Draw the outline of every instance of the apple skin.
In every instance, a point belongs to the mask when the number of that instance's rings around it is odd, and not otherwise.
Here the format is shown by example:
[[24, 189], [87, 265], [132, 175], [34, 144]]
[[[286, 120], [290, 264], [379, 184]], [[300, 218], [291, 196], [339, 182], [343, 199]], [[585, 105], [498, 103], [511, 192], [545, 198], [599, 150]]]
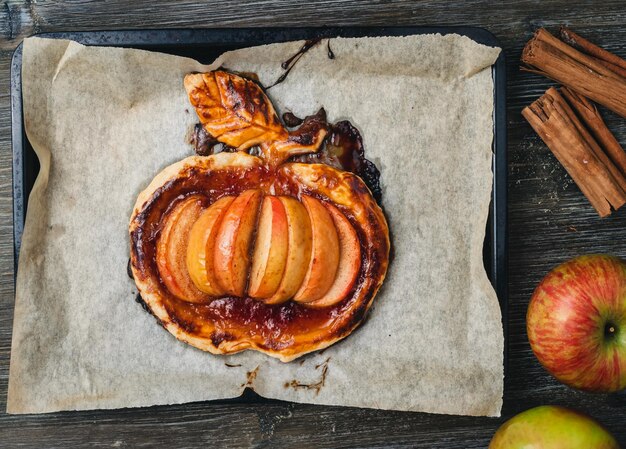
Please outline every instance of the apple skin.
[[548, 273], [533, 293], [527, 312], [527, 331], [530, 344], [540, 363], [561, 382], [578, 389], [596, 392], [614, 392], [626, 388], [626, 264], [620, 259], [606, 255], [584, 255], [561, 264]]
[[503, 424], [494, 435], [488, 449], [619, 449], [619, 445], [612, 435], [598, 423], [594, 420], [580, 413], [559, 406], [540, 406], [525, 411], [515, 416]]

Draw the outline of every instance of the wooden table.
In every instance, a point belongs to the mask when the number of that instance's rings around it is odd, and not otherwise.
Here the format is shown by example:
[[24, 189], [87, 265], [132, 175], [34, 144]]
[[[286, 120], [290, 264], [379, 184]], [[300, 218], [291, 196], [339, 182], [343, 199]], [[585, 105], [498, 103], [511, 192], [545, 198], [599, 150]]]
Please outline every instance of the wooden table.
[[[529, 348], [525, 328], [525, 311], [534, 286], [552, 266], [572, 256], [591, 252], [608, 252], [626, 257], [626, 208], [606, 219], [600, 220], [569, 177], [519, 114], [522, 108], [536, 98], [552, 83], [537, 76], [519, 73], [520, 50], [538, 26], [554, 29], [564, 23], [611, 51], [626, 57], [626, 5], [621, 1], [576, 2], [571, 0], [489, 2], [394, 1], [380, 0], [353, 2], [335, 0], [294, 2], [288, 0], [199, 2], [190, 0], [163, 2], [153, 0], [77, 1], [7, 1], [0, 5], [0, 410], [5, 410], [14, 299], [14, 276], [12, 226], [9, 68], [12, 51], [24, 37], [40, 32], [80, 30], [179, 27], [361, 25], [473, 25], [488, 28], [501, 42], [507, 57], [509, 158], [509, 253], [508, 376], [505, 381], [505, 399], [502, 419], [460, 417], [318, 406], [269, 401], [254, 404], [247, 399], [134, 409], [21, 416], [0, 415], [0, 447], [155, 447], [375, 447], [484, 448], [503, 419], [523, 410], [541, 404], [561, 404], [587, 412], [606, 425], [626, 447], [626, 394], [596, 395], [576, 392], [560, 384], [542, 369]], [[606, 111], [605, 118], [622, 144], [626, 147], [626, 121]]]

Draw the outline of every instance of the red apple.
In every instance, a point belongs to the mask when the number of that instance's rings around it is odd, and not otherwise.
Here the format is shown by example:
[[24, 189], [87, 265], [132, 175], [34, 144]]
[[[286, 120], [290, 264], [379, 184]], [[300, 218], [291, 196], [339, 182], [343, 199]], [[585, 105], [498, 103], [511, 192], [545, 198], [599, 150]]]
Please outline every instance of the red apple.
[[560, 381], [572, 387], [588, 391], [613, 392], [626, 388], [626, 263], [615, 257], [604, 255], [587, 255], [575, 258], [556, 267], [538, 285], [531, 299], [527, 314], [527, 331], [531, 347], [541, 364]]
[[540, 406], [520, 413], [502, 425], [495, 434], [488, 449], [619, 449], [619, 446], [613, 436], [594, 420], [584, 415], [562, 407], [552, 406]]

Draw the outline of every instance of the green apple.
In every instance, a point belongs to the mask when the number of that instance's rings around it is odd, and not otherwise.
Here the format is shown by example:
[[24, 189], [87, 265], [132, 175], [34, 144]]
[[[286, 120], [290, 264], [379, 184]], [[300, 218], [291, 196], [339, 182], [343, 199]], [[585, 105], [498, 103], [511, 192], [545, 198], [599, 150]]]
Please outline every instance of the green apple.
[[619, 445], [612, 435], [594, 420], [580, 413], [559, 406], [540, 406], [525, 411], [515, 416], [503, 424], [495, 434], [488, 449], [619, 449]]

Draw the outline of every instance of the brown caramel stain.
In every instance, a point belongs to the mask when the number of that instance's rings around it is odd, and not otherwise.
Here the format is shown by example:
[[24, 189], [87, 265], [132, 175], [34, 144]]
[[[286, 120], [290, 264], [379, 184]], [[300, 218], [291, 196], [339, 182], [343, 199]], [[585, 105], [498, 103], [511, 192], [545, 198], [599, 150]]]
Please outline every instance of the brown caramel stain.
[[291, 381], [284, 384], [284, 388], [292, 388], [295, 390], [301, 389], [310, 390], [314, 390], [316, 395], [317, 395], [325, 384], [330, 358], [329, 356], [325, 361], [315, 366], [316, 371], [317, 370], [321, 369], [320, 378], [316, 382], [308, 383], [303, 383], [295, 379]]
[[245, 383], [240, 386], [244, 387], [248, 387], [253, 389], [253, 384], [257, 376], [259, 368], [259, 366], [258, 365], [255, 369], [246, 373], [247, 379], [246, 383]]

